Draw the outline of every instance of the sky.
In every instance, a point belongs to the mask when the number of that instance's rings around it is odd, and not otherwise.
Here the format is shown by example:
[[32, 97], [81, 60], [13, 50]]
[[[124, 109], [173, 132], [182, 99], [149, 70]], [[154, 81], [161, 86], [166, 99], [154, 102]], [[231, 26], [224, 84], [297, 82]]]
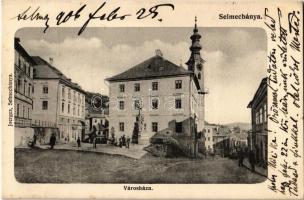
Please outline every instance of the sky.
[[[87, 91], [96, 92], [108, 95], [108, 84], [104, 79], [122, 72], [143, 61], [155, 55], [155, 49], [161, 49], [164, 58], [178, 65], [182, 64], [184, 67], [190, 55], [191, 35], [193, 30], [191, 27], [179, 28], [87, 28], [82, 35], [77, 36], [78, 28], [50, 28], [45, 35], [42, 28], [24, 28], [17, 31], [14, 37], [19, 37], [22, 45], [31, 56], [39, 56], [48, 61], [51, 56], [56, 67]], [[205, 86], [209, 92], [205, 98], [205, 107], [206, 121], [213, 123], [251, 122], [250, 110], [246, 107], [253, 97], [262, 79], [266, 74], [266, 57], [267, 41], [265, 31], [259, 28], [221, 28], [199, 27], [199, 32], [202, 36], [201, 41], [202, 48], [201, 55], [206, 62], [204, 66], [205, 77]]]

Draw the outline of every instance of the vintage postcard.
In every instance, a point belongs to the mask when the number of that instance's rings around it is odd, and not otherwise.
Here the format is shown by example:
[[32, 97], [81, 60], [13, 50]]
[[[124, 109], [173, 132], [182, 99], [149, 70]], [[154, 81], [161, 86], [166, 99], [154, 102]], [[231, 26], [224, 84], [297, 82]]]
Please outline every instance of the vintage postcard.
[[2, 40], [2, 172], [3, 198], [66, 198], [129, 199], [303, 199], [303, 1], [207, 1], [191, 0], [143, 1], [127, 0], [106, 1], [4, 0], [2, 6], [3, 15]]

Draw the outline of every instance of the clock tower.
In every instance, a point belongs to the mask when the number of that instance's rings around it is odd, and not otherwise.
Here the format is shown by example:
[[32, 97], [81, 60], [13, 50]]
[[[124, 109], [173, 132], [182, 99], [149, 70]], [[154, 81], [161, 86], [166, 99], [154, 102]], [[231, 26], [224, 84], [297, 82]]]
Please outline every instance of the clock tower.
[[193, 30], [193, 33], [190, 38], [192, 42], [191, 46], [190, 47], [191, 55], [187, 63], [185, 64], [188, 66], [188, 70], [191, 71], [193, 71], [194, 75], [194, 78], [198, 80], [197, 81], [198, 85], [197, 86], [200, 93], [204, 93], [204, 79], [203, 66], [205, 61], [202, 58], [200, 52], [202, 48], [202, 47], [200, 44], [200, 40], [201, 36], [198, 32], [197, 25], [197, 19], [195, 16], [195, 26]]
[[193, 31], [193, 33], [190, 38], [192, 42], [190, 48], [191, 54], [189, 59], [186, 64], [188, 66], [188, 70], [193, 72], [193, 79], [197, 89], [198, 93], [199, 103], [198, 107], [198, 111], [194, 117], [196, 121], [197, 125], [197, 131], [199, 132], [203, 130], [204, 124], [204, 96], [206, 93], [204, 89], [204, 65], [205, 61], [204, 60], [201, 56], [200, 52], [202, 48], [200, 41], [201, 36], [198, 31], [197, 24], [197, 19], [195, 16], [195, 25]]

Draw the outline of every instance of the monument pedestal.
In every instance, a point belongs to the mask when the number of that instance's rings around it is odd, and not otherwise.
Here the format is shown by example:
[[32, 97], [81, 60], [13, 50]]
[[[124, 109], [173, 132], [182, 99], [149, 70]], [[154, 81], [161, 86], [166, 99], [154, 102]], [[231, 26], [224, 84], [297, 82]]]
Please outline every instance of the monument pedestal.
[[150, 136], [146, 133], [142, 133], [139, 138], [138, 143], [138, 144], [148, 146], [150, 143], [149, 138], [150, 140]]

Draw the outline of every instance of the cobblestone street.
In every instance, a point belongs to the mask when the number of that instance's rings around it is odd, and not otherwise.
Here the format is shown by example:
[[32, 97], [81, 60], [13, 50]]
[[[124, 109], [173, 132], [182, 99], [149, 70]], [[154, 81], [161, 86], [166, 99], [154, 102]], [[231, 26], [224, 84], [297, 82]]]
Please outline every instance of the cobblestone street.
[[[135, 144], [130, 144], [130, 148], [122, 147], [122, 148], [108, 144], [97, 144], [95, 149], [94, 147], [93, 149], [93, 144], [87, 143], [81, 143], [81, 147], [77, 147], [77, 143], [71, 143], [67, 144], [59, 144], [55, 145], [54, 149], [63, 150], [71, 150], [89, 152], [103, 153], [117, 155], [121, 155], [132, 158], [139, 159], [147, 153], [147, 152], [143, 150], [144, 146], [144, 145]], [[48, 149], [51, 147], [48, 145], [36, 145], [38, 148], [43, 149]]]
[[80, 151], [63, 150], [25, 149], [15, 149], [15, 174], [16, 178], [19, 182], [30, 183], [120, 183], [257, 183], [262, 182], [267, 178], [258, 173], [253, 173], [245, 167], [238, 167], [237, 160], [233, 160], [219, 157], [203, 159], [175, 158], [164, 158], [154, 157], [148, 154], [144, 155], [141, 159], [136, 159], [118, 155]]

